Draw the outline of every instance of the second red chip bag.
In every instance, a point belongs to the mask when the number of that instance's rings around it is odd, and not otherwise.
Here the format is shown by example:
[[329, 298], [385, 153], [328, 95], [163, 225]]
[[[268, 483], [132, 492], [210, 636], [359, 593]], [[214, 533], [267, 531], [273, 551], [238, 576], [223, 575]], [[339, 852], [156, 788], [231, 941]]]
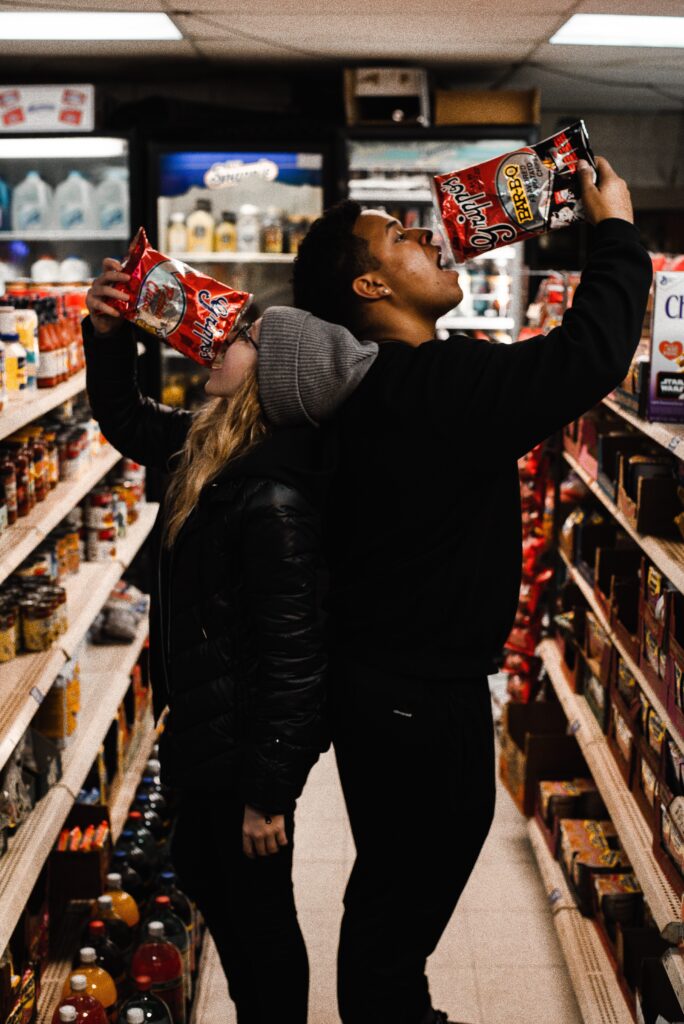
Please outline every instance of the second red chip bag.
[[181, 261], [167, 257], [150, 246], [143, 227], [134, 238], [121, 270], [131, 276], [128, 284], [118, 285], [121, 290], [130, 292], [128, 300], [116, 300], [111, 303], [123, 316], [148, 332], [154, 334], [200, 365], [209, 366], [244, 315], [252, 300], [252, 294], [236, 290], [195, 270]]

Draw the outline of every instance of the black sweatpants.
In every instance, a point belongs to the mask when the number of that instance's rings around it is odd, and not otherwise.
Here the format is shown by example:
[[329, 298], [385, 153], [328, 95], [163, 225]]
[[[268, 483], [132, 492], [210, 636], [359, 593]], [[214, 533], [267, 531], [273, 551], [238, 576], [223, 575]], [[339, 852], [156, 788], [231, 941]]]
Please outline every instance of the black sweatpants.
[[197, 903], [216, 945], [236, 1009], [239, 1024], [305, 1024], [307, 1017], [309, 970], [306, 948], [299, 926], [293, 895], [292, 862], [294, 835], [294, 814], [285, 815], [285, 823], [288, 845], [265, 857], [248, 858], [242, 851], [242, 828], [244, 804], [230, 792], [182, 799], [171, 847], [171, 854], [181, 889]]
[[492, 823], [495, 803], [494, 736], [488, 678], [432, 680], [392, 676], [358, 665], [337, 665], [331, 676], [331, 705], [335, 753], [357, 853], [345, 895], [338, 959], [338, 1002], [342, 1024], [420, 1024], [432, 1005], [425, 970], [427, 956], [434, 951], [472, 871]]

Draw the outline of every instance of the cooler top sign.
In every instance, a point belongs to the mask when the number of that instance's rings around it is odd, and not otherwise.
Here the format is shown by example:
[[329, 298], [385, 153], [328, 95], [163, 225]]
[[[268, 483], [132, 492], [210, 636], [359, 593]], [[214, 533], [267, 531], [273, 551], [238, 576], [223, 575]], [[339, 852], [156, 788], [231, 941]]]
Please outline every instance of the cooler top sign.
[[94, 85], [76, 85], [0, 86], [0, 133], [51, 133], [90, 132], [94, 130]]
[[171, 197], [185, 194], [192, 186], [214, 190], [230, 189], [249, 180], [276, 181], [290, 185], [307, 185], [320, 186], [322, 182], [322, 153], [312, 153], [249, 151], [183, 151], [163, 154], [160, 158], [160, 194]]

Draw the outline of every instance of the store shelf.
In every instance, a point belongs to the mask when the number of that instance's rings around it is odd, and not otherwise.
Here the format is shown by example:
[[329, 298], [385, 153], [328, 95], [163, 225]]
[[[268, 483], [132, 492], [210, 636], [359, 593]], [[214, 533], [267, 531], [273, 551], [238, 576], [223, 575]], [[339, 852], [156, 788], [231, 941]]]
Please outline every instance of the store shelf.
[[[0, 920], [0, 949], [4, 949], [24, 907], [44, 863], [52, 849], [64, 821], [87, 775], [129, 685], [129, 675], [120, 671], [114, 674], [100, 675], [91, 680], [84, 674], [82, 680], [82, 704], [78, 719], [77, 730], [72, 743], [62, 754], [63, 777], [37, 805], [12, 839], [8, 853], [0, 861], [0, 904], [3, 910]], [[116, 653], [121, 656], [121, 647], [117, 644]], [[128, 654], [132, 656], [135, 643]], [[138, 640], [144, 631], [140, 630]], [[137, 652], [144, 641], [144, 635]]]
[[665, 707], [659, 697], [655, 692], [647, 678], [612, 628], [592, 588], [583, 576], [570, 561], [560, 548], [559, 553], [573, 581], [580, 589], [602, 627], [620, 654], [632, 674], [671, 734], [675, 735], [679, 732], [672, 722]]
[[582, 916], [576, 907], [560, 867], [549, 851], [537, 822], [533, 819], [528, 822], [528, 833], [552, 910], [554, 922], [583, 1021], [587, 1024], [633, 1024], [633, 1016], [620, 987], [593, 921]]
[[566, 461], [592, 492], [614, 517], [623, 528], [667, 577], [677, 589], [684, 593], [684, 542], [667, 540], [641, 534], [636, 531], [624, 515], [602, 490], [598, 484], [568, 452], [564, 451], [563, 454]]
[[509, 330], [513, 329], [515, 322], [512, 317], [498, 317], [476, 316], [471, 317], [449, 316], [444, 316], [437, 321], [437, 328], [453, 330]]
[[0, 414], [0, 439], [6, 437], [37, 418], [44, 415], [64, 402], [85, 390], [85, 370], [82, 370], [66, 381], [52, 388], [29, 392], [13, 393]]
[[[119, 551], [117, 560], [111, 563], [87, 562], [82, 564], [79, 573], [66, 581], [69, 629], [50, 651], [30, 655], [21, 655], [0, 667], [0, 768], [4, 765], [68, 657], [72, 656], [112, 589], [151, 531], [158, 509], [156, 503], [144, 506], [137, 524], [133, 524]], [[89, 649], [83, 671], [111, 676], [122, 671], [129, 672], [128, 659], [133, 658], [130, 667], [136, 662], [130, 646], [117, 645]]]
[[350, 199], [357, 202], [376, 202], [387, 203], [394, 202], [407, 203], [414, 202], [423, 204], [432, 202], [432, 194], [428, 189], [420, 190], [401, 189], [393, 190], [384, 188], [364, 189], [352, 189], [349, 195]]
[[628, 789], [609, 750], [607, 743], [584, 697], [573, 692], [567, 680], [558, 646], [553, 640], [544, 640], [537, 651], [543, 659], [555, 691], [568, 718], [571, 732], [575, 735], [596, 784], [601, 794], [657, 924], [660, 929], [681, 918], [681, 903], [662, 872], [652, 852], [652, 835], [633, 796]]
[[121, 458], [120, 453], [107, 444], [100, 453], [94, 457], [78, 480], [60, 482], [43, 502], [37, 504], [30, 514], [5, 531], [0, 540], [0, 582], [5, 579], [62, 520]]
[[210, 1021], [221, 1021], [232, 1019], [233, 1015], [225, 977], [215, 945], [208, 929], [204, 936], [195, 991], [189, 1024], [206, 1024]]
[[128, 240], [130, 236], [128, 232], [102, 230], [96, 229], [76, 231], [68, 231], [52, 229], [45, 229], [36, 231], [0, 231], [0, 242], [18, 240], [26, 242], [69, 241], [85, 241]]
[[74, 952], [81, 946], [81, 939], [86, 923], [90, 916], [90, 904], [86, 901], [74, 901], [69, 906], [60, 925], [58, 946], [55, 956], [51, 958], [41, 975], [40, 994], [38, 1004], [38, 1024], [51, 1024], [54, 1013], [61, 1001], [64, 984], [72, 969]]
[[148, 713], [143, 721], [138, 727], [137, 734], [130, 740], [133, 748], [127, 767], [121, 779], [116, 779], [112, 787], [108, 803], [113, 844], [117, 842], [121, 833], [145, 767], [157, 738], [157, 732], [153, 724], [152, 714]]
[[603, 400], [603, 404], [641, 432], [668, 450], [680, 459], [684, 460], [684, 425], [661, 423], [652, 423], [623, 408], [618, 402], [608, 396]]
[[169, 255], [173, 258], [192, 265], [197, 264], [214, 264], [225, 263], [244, 264], [248, 263], [265, 264], [286, 264], [294, 262], [295, 254], [291, 253], [258, 253], [236, 252], [178, 252]]

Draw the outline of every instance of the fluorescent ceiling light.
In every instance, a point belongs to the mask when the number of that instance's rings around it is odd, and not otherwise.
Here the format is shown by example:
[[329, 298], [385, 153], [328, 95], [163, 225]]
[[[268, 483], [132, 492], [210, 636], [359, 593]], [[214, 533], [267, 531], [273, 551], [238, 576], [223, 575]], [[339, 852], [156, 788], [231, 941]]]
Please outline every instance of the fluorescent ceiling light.
[[5, 139], [0, 136], [0, 159], [33, 159], [48, 158], [57, 159], [108, 158], [126, 156], [128, 143], [124, 138], [92, 137], [27, 138]]
[[134, 40], [182, 40], [182, 34], [166, 13], [67, 11], [0, 11], [0, 38], [5, 40], [82, 41], [102, 40], [107, 41]]
[[556, 44], [676, 48], [684, 46], [684, 17], [627, 15], [589, 14], [574, 14], [549, 41]]

